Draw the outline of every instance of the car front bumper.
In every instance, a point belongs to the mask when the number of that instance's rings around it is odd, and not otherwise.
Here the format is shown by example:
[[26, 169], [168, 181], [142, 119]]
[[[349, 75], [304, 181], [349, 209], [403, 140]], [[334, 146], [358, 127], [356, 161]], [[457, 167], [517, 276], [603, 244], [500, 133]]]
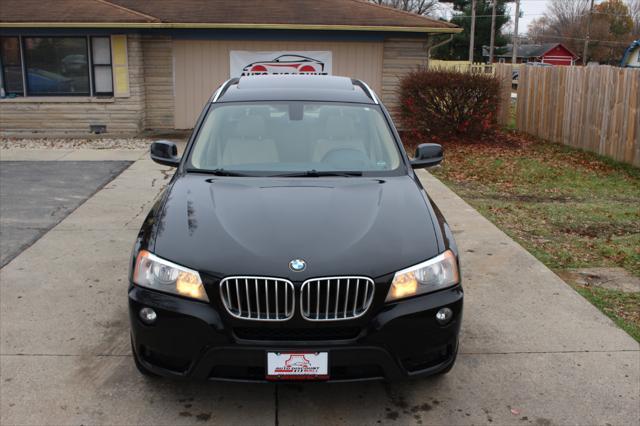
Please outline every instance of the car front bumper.
[[[378, 307], [372, 305], [370, 314], [358, 320], [340, 321], [319, 324], [302, 320], [273, 324], [262, 322], [231, 319], [224, 310], [213, 305], [164, 294], [134, 286], [129, 290], [129, 308], [134, 355], [145, 369], [159, 375], [178, 378], [264, 382], [266, 378], [266, 352], [291, 350], [329, 353], [329, 381], [352, 381], [378, 379], [397, 380], [405, 378], [435, 374], [451, 367], [457, 353], [458, 337], [462, 316], [463, 292], [460, 286]], [[139, 317], [139, 310], [148, 306], [156, 311], [157, 319], [153, 325], [144, 324]], [[435, 318], [437, 310], [447, 306], [454, 312], [451, 321], [445, 325], [439, 325]]]

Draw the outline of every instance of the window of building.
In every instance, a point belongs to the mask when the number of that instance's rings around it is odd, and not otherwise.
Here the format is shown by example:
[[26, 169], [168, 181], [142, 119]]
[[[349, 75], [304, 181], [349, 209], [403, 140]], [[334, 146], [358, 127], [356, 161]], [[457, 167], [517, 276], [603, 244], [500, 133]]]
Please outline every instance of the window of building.
[[95, 95], [113, 95], [113, 86], [112, 69], [110, 39], [107, 37], [91, 37], [92, 51], [92, 56], [94, 91]]
[[27, 94], [36, 96], [49, 95], [90, 95], [88, 66], [87, 43], [86, 37], [23, 37], [24, 60], [26, 72]]
[[63, 37], [38, 37], [24, 36], [22, 37], [0, 37], [2, 76], [2, 85], [7, 95], [38, 96], [90, 96], [94, 95], [107, 96], [113, 95], [113, 78], [112, 74], [110, 37], [87, 37], [83, 36]]
[[19, 41], [19, 37], [0, 37], [0, 64], [2, 68], [1, 79], [4, 90], [6, 94], [23, 95], [23, 78], [21, 62], [21, 57]]

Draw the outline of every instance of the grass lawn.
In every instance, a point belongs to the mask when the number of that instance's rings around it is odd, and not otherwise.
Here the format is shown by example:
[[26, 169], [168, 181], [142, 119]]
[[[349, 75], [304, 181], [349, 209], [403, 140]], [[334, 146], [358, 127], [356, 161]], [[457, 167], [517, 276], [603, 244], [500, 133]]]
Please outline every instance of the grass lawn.
[[[485, 141], [478, 143], [445, 143], [445, 163], [432, 172], [459, 195], [533, 254], [550, 268], [558, 271], [570, 268], [619, 266], [640, 277], [640, 169], [611, 161], [602, 157], [563, 146], [521, 137], [513, 132], [499, 133], [495, 141]], [[574, 285], [576, 290], [604, 312], [640, 342], [640, 293], [626, 293], [598, 288]]]

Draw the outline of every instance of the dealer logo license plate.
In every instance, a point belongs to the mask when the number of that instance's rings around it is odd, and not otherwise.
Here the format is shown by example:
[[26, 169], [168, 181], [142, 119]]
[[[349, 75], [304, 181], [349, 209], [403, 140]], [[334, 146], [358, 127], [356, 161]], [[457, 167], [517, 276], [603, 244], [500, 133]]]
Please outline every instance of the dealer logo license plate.
[[267, 352], [267, 380], [325, 380], [329, 378], [328, 369], [328, 352]]

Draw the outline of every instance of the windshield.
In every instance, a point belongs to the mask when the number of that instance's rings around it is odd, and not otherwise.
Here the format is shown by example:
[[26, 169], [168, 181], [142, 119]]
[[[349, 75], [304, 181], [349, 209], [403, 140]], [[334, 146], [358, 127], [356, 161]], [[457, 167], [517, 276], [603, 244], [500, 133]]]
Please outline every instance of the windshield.
[[197, 136], [188, 164], [189, 170], [237, 172], [244, 174], [265, 176], [300, 172], [312, 175], [328, 174], [332, 172], [357, 172], [368, 175], [387, 174], [400, 168], [401, 162], [397, 146], [382, 112], [378, 106], [358, 104], [298, 102], [243, 103], [215, 104], [209, 111]]

